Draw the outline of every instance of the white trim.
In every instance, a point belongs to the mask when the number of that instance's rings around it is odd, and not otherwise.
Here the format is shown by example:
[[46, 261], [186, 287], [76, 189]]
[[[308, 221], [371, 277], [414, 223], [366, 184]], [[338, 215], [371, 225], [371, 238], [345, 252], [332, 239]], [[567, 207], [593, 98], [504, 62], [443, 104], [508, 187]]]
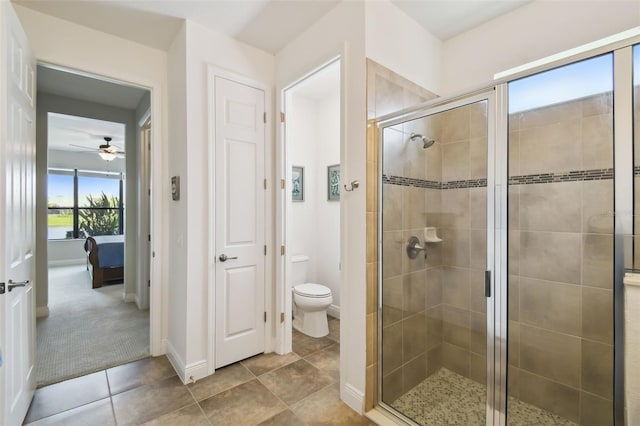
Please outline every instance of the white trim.
[[49, 315], [49, 310], [48, 306], [42, 306], [40, 307], [36, 307], [36, 318], [48, 317]]
[[169, 340], [165, 340], [166, 355], [171, 364], [178, 375], [183, 384], [187, 382], [185, 382], [186, 370], [186, 365], [177, 351], [172, 345]]
[[345, 383], [341, 390], [341, 400], [345, 403], [355, 411], [360, 414], [364, 413], [363, 412], [364, 400], [364, 394], [357, 389], [352, 385], [348, 383]]
[[558, 62], [575, 62], [578, 56], [585, 54], [589, 57], [594, 56], [596, 50], [604, 48], [608, 51], [614, 50], [614, 44], [621, 42], [628, 43], [629, 39], [640, 36], [640, 27], [633, 28], [574, 48], [572, 48], [558, 53], [494, 74], [494, 80], [499, 80], [525, 73], [529, 75], [533, 74], [533, 70], [551, 65], [556, 68]]
[[336, 304], [331, 304], [328, 309], [327, 312], [328, 315], [338, 319], [340, 319], [340, 306], [334, 305]]
[[207, 94], [208, 158], [209, 162], [208, 173], [209, 188], [208, 193], [209, 222], [208, 265], [208, 295], [207, 299], [208, 309], [208, 326], [206, 331], [208, 340], [207, 350], [208, 352], [206, 366], [208, 374], [213, 374], [215, 370], [215, 328], [216, 324], [215, 295], [215, 275], [216, 271], [215, 254], [215, 243], [216, 239], [215, 228], [216, 213], [215, 204], [215, 187], [211, 183], [215, 182], [215, 77], [220, 77], [261, 90], [264, 94], [264, 106], [267, 119], [265, 125], [264, 136], [265, 150], [264, 154], [265, 176], [267, 180], [267, 188], [265, 192], [265, 244], [267, 248], [267, 253], [265, 257], [265, 287], [264, 308], [267, 313], [267, 320], [265, 324], [265, 331], [264, 352], [273, 352], [274, 340], [271, 331], [274, 327], [276, 317], [272, 295], [274, 291], [274, 280], [273, 261], [275, 254], [270, 224], [274, 222], [273, 203], [274, 193], [276, 186], [273, 176], [273, 145], [272, 128], [273, 114], [271, 93], [272, 87], [250, 78], [210, 63], [207, 67]]
[[196, 381], [208, 376], [209, 375], [208, 370], [209, 368], [207, 360], [201, 360], [196, 362], [188, 364], [185, 368], [184, 377], [185, 375], [187, 381], [183, 380], [183, 384], [191, 383], [195, 383]]
[[200, 379], [209, 375], [207, 361], [205, 360], [198, 361], [187, 365], [182, 359], [179, 354], [167, 339], [166, 344], [166, 355], [181, 381], [185, 384], [192, 383]]
[[139, 128], [143, 128], [151, 118], [151, 107], [144, 112], [138, 122], [138, 126]]

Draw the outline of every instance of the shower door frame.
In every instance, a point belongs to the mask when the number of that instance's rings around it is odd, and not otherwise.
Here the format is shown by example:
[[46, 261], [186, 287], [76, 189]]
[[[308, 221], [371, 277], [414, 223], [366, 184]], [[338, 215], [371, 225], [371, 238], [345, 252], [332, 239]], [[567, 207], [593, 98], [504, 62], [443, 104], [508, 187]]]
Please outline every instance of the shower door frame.
[[615, 426], [625, 425], [624, 358], [624, 291], [625, 257], [633, 256], [633, 243], [629, 240], [634, 234], [633, 224], [634, 192], [634, 143], [633, 46], [640, 44], [640, 27], [628, 31], [497, 74], [493, 83], [460, 95], [435, 100], [380, 117], [376, 121], [378, 132], [378, 240], [378, 331], [376, 404], [384, 409], [386, 413], [409, 424], [416, 424], [381, 401], [382, 387], [382, 299], [382, 187], [383, 131], [386, 127], [487, 99], [488, 148], [487, 167], [487, 265], [491, 271], [491, 297], [487, 297], [487, 368], [486, 425], [506, 425], [507, 400], [508, 292], [508, 83], [523, 78], [608, 53], [613, 54], [613, 88], [614, 106], [613, 110], [614, 202], [614, 262], [613, 266], [614, 324], [613, 418]]
[[[501, 252], [501, 234], [496, 231], [502, 229], [506, 238], [506, 222], [503, 227], [500, 220], [507, 217], [498, 215], [500, 198], [496, 194], [496, 188], [501, 188], [496, 182], [498, 177], [496, 163], [498, 158], [496, 147], [498, 122], [494, 118], [501, 115], [497, 109], [496, 88], [490, 87], [485, 89], [455, 97], [435, 100], [423, 105], [420, 109], [413, 108], [379, 118], [376, 122], [378, 129], [378, 209], [378, 238], [377, 245], [378, 253], [382, 254], [383, 219], [382, 221], [383, 202], [381, 177], [383, 173], [383, 145], [384, 129], [408, 121], [434, 115], [480, 102], [487, 101], [487, 138], [486, 235], [486, 269], [489, 273], [489, 288], [490, 296], [486, 297], [487, 320], [486, 327], [487, 339], [486, 359], [487, 357], [486, 372], [485, 418], [487, 425], [496, 423], [494, 417], [499, 410], [495, 409], [500, 388], [498, 380], [503, 373], [500, 367], [496, 373], [496, 367], [501, 364], [495, 360], [502, 351], [497, 350], [499, 339], [496, 331], [497, 319], [496, 300], [500, 300], [500, 289], [494, 284], [500, 282], [501, 271], [496, 267], [495, 254]], [[382, 379], [377, 381], [377, 404], [382, 406], [390, 414], [408, 424], [416, 424], [411, 419], [398, 412], [381, 400], [382, 390]], [[382, 298], [378, 297], [378, 322], [377, 326], [378, 342], [382, 341]], [[378, 262], [378, 295], [382, 295], [382, 258]], [[379, 342], [377, 352], [378, 360], [382, 360], [382, 345]], [[382, 362], [377, 362], [378, 377], [382, 378]], [[503, 374], [506, 381], [506, 366]], [[506, 342], [504, 351], [506, 357]], [[506, 239], [504, 249], [506, 253]]]

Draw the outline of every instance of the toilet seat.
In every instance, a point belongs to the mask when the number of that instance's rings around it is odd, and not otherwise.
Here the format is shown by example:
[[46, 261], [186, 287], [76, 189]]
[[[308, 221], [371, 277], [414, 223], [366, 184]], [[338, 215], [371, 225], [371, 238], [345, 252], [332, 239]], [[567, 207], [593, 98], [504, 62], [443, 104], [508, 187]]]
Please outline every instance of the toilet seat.
[[294, 286], [294, 292], [301, 296], [315, 298], [323, 298], [331, 295], [331, 290], [326, 286], [314, 283], [305, 283]]

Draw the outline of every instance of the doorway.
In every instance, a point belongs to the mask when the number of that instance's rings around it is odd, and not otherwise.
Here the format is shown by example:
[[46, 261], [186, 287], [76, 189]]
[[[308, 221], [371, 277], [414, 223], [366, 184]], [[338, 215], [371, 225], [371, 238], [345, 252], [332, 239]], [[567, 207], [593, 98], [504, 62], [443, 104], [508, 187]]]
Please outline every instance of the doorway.
[[[149, 247], [145, 243], [149, 238], [149, 171], [147, 153], [150, 147], [142, 127], [149, 119], [150, 93], [146, 90], [41, 64], [38, 68], [37, 175], [36, 195], [38, 220], [36, 232], [41, 248], [38, 256], [37, 329], [36, 383], [40, 386], [135, 360], [150, 355], [149, 296], [148, 278], [142, 286], [138, 280], [149, 276]], [[100, 249], [104, 238], [111, 240], [98, 252], [91, 247]], [[109, 251], [111, 258], [103, 257]], [[139, 231], [145, 231], [143, 239]]]
[[[330, 347], [335, 342], [339, 343], [340, 295], [341, 288], [340, 267], [340, 197], [344, 190], [341, 179], [341, 117], [340, 113], [341, 103], [341, 61], [337, 57], [284, 90], [284, 136], [285, 168], [287, 180], [284, 186], [285, 222], [285, 297], [292, 297], [291, 311], [285, 313], [291, 320], [283, 335], [291, 337], [293, 351], [303, 351], [302, 346]], [[319, 284], [325, 293], [331, 292], [325, 307], [328, 321], [326, 330], [319, 333], [304, 326], [304, 314], [290, 294], [295, 286], [308, 283]]]

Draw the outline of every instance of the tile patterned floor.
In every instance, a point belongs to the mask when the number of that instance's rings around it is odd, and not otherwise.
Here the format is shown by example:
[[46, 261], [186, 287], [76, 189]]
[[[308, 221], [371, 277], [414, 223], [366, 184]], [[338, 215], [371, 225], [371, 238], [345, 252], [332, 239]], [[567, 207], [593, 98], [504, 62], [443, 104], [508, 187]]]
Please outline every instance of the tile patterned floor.
[[279, 426], [328, 425], [372, 425], [369, 421], [352, 410], [341, 401], [339, 395], [339, 321], [331, 319], [330, 324], [330, 335], [316, 340], [293, 330], [293, 352], [287, 355], [262, 354], [218, 370], [214, 375], [186, 386], [181, 383], [166, 357], [148, 358], [38, 389], [24, 423], [32, 425], [96, 426], [117, 425], [190, 426], [235, 425], [275, 425]]
[[[486, 390], [484, 386], [449, 370], [442, 368], [396, 400], [390, 405], [419, 424], [436, 426], [445, 425], [454, 425], [469, 426], [485, 424], [485, 400]], [[559, 416], [525, 403], [515, 398], [509, 397], [508, 425], [519, 426], [535, 425], [546, 426], [576, 426], [576, 424]]]

